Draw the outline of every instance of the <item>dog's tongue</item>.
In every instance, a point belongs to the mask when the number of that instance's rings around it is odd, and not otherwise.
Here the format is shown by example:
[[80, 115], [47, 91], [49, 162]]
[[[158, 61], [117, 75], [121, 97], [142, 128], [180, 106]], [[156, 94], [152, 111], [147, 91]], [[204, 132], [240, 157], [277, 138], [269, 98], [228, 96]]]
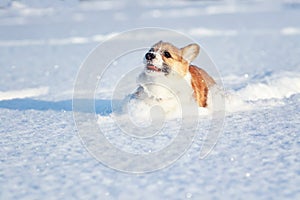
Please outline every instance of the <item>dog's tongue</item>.
[[160, 69], [153, 65], [148, 65], [147, 68], [151, 70], [158, 71], [160, 71]]

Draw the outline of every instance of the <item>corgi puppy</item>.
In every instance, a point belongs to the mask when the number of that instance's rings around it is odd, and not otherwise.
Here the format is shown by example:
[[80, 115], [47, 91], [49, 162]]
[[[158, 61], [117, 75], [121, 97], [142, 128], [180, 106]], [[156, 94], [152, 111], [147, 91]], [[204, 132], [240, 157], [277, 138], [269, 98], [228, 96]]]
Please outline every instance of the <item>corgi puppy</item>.
[[[158, 43], [154, 44], [146, 54], [144, 59], [145, 63], [144, 71], [139, 75], [138, 80], [139, 86], [134, 95], [135, 98], [142, 99], [151, 99], [155, 101], [160, 102], [173, 97], [172, 94], [162, 87], [154, 83], [159, 83], [163, 79], [167, 79], [175, 84], [175, 93], [183, 92], [180, 90], [180, 86], [176, 86], [176, 82], [181, 79], [186, 80], [190, 91], [184, 91], [194, 99], [199, 107], [206, 107], [208, 102], [208, 94], [209, 88], [216, 84], [212, 77], [211, 77], [202, 69], [190, 63], [199, 55], [200, 47], [196, 44], [190, 44], [182, 48], [178, 48], [170, 43], [159, 41]], [[146, 84], [150, 82], [154, 84]]]

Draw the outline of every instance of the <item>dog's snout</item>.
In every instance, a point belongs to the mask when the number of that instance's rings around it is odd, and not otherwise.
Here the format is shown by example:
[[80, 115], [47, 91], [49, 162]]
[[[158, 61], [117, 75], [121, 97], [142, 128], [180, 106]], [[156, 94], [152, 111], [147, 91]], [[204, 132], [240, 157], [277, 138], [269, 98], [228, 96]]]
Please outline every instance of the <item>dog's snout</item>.
[[150, 52], [146, 53], [145, 57], [147, 60], [151, 60], [155, 58], [155, 54], [153, 53]]

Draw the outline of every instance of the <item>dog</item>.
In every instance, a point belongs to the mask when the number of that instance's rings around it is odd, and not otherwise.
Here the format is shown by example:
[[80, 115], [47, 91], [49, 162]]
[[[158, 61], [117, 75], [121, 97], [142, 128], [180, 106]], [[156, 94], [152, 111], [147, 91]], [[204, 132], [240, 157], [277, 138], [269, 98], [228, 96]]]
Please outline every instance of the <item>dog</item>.
[[[141, 74], [137, 77], [138, 87], [132, 98], [138, 99], [153, 105], [158, 104], [164, 104], [167, 110], [172, 110], [174, 105], [170, 102], [174, 99], [174, 95], [188, 96], [200, 107], [208, 107], [208, 93], [210, 88], [216, 84], [213, 78], [204, 70], [190, 63], [198, 56], [200, 49], [199, 45], [193, 43], [182, 48], [178, 48], [172, 44], [167, 42], [160, 41], [153, 45], [145, 55], [144, 60], [145, 67]], [[168, 87], [162, 86], [167, 82]], [[182, 87], [184, 83], [188, 86], [186, 87]], [[172, 85], [168, 88], [170, 84]]]

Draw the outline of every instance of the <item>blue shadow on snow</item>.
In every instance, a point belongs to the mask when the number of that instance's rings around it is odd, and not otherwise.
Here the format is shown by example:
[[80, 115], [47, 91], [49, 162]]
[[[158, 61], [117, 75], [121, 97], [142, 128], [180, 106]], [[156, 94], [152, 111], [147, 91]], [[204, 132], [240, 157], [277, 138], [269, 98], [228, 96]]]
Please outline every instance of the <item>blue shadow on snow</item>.
[[[39, 110], [41, 111], [46, 110], [63, 111], [61, 110], [68, 111], [73, 111], [72, 102], [72, 100], [54, 101], [48, 101], [27, 98], [23, 99], [18, 99], [4, 100], [0, 101], [0, 108], [2, 108], [14, 110]], [[90, 112], [94, 109], [91, 107], [89, 108], [88, 106], [94, 106], [95, 104], [95, 111], [96, 113], [101, 115], [106, 116], [112, 113], [112, 101], [110, 100], [99, 100], [79, 99], [75, 100], [76, 101], [76, 105], [78, 105], [76, 111], [83, 112]], [[115, 104], [116, 103], [120, 103], [122, 101], [120, 100], [113, 100]]]

